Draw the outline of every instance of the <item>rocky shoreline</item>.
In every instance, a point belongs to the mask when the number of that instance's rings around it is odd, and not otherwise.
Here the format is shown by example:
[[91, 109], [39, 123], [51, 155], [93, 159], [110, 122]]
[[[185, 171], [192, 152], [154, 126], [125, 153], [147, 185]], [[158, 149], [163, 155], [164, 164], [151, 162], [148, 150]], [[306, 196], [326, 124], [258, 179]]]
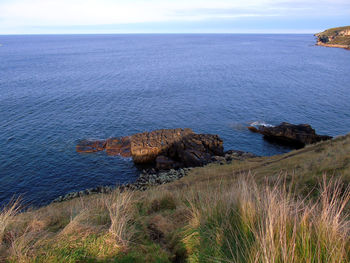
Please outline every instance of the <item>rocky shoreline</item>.
[[163, 129], [140, 133], [122, 137], [114, 137], [103, 140], [81, 140], [76, 147], [76, 151], [80, 153], [92, 153], [101, 151], [105, 151], [109, 155], [113, 156], [118, 155], [124, 157], [132, 157], [134, 164], [145, 165], [152, 165], [159, 169], [165, 170], [189, 167], [202, 166], [210, 162], [211, 157], [217, 155], [223, 156], [223, 142], [218, 135], [208, 134], [198, 134], [187, 128], [179, 128], [175, 129]]
[[[96, 194], [106, 194], [110, 193], [115, 190], [119, 189], [121, 191], [129, 190], [136, 191], [144, 191], [151, 187], [168, 183], [178, 180], [188, 175], [189, 171], [193, 170], [192, 166], [187, 168], [183, 168], [166, 170], [158, 170], [154, 168], [145, 170], [142, 171], [138, 178], [134, 183], [130, 183], [114, 186], [100, 186], [76, 192], [72, 192], [67, 194], [63, 196], [60, 196], [52, 201], [54, 203], [62, 202], [76, 198]], [[208, 164], [211, 163], [216, 163], [222, 165], [231, 163], [233, 161], [240, 161], [245, 160], [250, 158], [259, 157], [252, 153], [235, 150], [230, 150], [225, 152], [224, 156], [213, 156]]]
[[331, 44], [324, 43], [320, 41], [318, 41], [316, 45], [319, 46], [329, 47], [336, 48], [340, 48], [348, 50], [350, 50], [350, 46], [348, 45]]
[[[163, 129], [150, 132], [146, 132], [124, 137], [112, 138], [105, 140], [81, 140], [77, 146], [77, 152], [90, 153], [101, 151], [105, 151], [109, 155], [118, 155], [124, 157], [132, 157], [135, 164], [151, 164], [153, 168], [142, 171], [138, 178], [134, 183], [130, 183], [114, 186], [100, 186], [76, 192], [72, 192], [57, 198], [52, 202], [60, 202], [89, 195], [101, 193], [110, 193], [114, 190], [118, 189], [121, 191], [129, 190], [136, 191], [144, 191], [150, 187], [164, 184], [172, 182], [186, 176], [190, 170], [196, 167], [216, 163], [222, 165], [231, 163], [233, 161], [242, 161], [251, 158], [257, 157], [255, 154], [236, 150], [223, 151], [223, 142], [218, 135], [204, 134], [196, 134], [190, 129]], [[275, 141], [279, 143], [292, 145], [298, 148], [302, 148], [306, 145], [326, 140], [332, 139], [332, 137], [325, 135], [318, 135], [310, 125], [306, 124], [302, 124], [296, 125], [284, 122], [277, 126], [270, 126], [260, 125], [247, 127], [250, 131], [262, 134], [266, 139]]]
[[320, 46], [337, 48], [341, 48], [345, 49], [350, 50], [350, 26], [343, 26], [345, 27], [341, 27], [328, 29], [315, 35], [317, 38], [317, 43], [316, 45]]

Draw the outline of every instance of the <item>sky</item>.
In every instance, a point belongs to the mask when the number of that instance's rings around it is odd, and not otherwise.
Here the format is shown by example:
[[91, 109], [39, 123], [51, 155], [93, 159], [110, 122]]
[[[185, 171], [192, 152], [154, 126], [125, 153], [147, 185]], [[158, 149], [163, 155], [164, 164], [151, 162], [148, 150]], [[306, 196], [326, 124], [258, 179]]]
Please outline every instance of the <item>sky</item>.
[[99, 33], [103, 34], [118, 33], [315, 33], [331, 27], [350, 25], [350, 0], [79, 0], [78, 0], [0, 0], [0, 34], [90, 34]]

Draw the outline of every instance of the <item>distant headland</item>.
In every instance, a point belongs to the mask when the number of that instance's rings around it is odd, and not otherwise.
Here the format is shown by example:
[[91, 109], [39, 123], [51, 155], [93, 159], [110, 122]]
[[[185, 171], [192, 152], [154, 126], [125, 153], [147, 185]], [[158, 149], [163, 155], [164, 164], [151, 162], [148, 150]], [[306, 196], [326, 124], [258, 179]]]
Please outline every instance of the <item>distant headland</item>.
[[350, 26], [343, 26], [345, 27], [340, 27], [328, 29], [315, 35], [318, 38], [317, 45], [329, 47], [333, 47], [349, 49], [350, 51]]

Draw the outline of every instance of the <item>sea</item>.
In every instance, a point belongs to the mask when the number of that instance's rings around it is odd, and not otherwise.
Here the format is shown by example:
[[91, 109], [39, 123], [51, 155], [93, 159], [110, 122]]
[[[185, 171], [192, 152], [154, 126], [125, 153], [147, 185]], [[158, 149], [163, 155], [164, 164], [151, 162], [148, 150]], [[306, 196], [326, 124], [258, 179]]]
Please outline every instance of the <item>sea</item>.
[[297, 124], [308, 123], [320, 134], [336, 136], [350, 132], [350, 50], [315, 46], [316, 38], [311, 34], [270, 34], [134, 34], [126, 35], [0, 35], [0, 206], [20, 196], [25, 204], [33, 207], [47, 204], [60, 195], [97, 186], [115, 185], [135, 181], [140, 171], [130, 159], [108, 156], [104, 153], [82, 154], [75, 151], [76, 143], [82, 139], [102, 139], [164, 128], [192, 128], [195, 132], [217, 134], [223, 139], [225, 150], [233, 149], [252, 152], [258, 155], [268, 156], [287, 152], [292, 149], [264, 141], [261, 135], [249, 132], [246, 127], [254, 122], [275, 125], [285, 121]]

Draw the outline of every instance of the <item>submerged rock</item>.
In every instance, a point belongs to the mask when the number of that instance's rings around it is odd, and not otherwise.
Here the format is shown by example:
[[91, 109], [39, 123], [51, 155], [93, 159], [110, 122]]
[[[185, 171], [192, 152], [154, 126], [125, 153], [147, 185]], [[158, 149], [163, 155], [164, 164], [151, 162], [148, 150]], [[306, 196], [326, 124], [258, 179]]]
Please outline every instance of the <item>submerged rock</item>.
[[114, 155], [119, 155], [123, 157], [131, 157], [131, 138], [128, 136], [124, 137], [118, 138], [110, 138], [106, 140], [106, 145], [105, 147], [107, 155], [116, 156]]
[[259, 133], [263, 135], [265, 139], [276, 142], [286, 144], [293, 146], [297, 148], [301, 148], [308, 144], [311, 144], [322, 141], [332, 139], [331, 136], [324, 135], [320, 135], [316, 134], [315, 130], [308, 124], [302, 124], [296, 125], [284, 122], [279, 125], [272, 127], [267, 126], [247, 127], [250, 131]]
[[91, 153], [94, 152], [102, 151], [104, 150], [106, 145], [106, 141], [104, 140], [81, 140], [76, 147], [76, 151], [79, 152]]

